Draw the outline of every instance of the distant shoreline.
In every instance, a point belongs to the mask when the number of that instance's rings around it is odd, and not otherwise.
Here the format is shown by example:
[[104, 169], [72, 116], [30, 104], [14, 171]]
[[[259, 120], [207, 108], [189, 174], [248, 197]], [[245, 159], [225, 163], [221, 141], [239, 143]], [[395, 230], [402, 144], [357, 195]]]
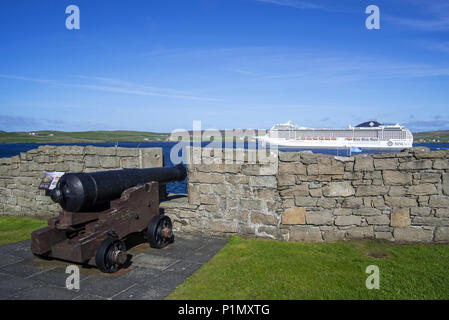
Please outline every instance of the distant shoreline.
[[169, 137], [169, 133], [130, 131], [119, 131], [94, 131], [74, 132], [52, 131], [41, 131], [19, 132], [10, 132], [0, 131], [0, 143], [72, 143], [109, 143], [132, 142], [166, 142]]
[[[90, 144], [88, 143], [97, 144], [109, 143], [113, 144], [117, 143], [119, 145], [122, 143], [177, 143], [177, 141], [161, 140], [155, 140], [153, 141], [149, 140], [147, 141], [76, 141], [72, 142], [68, 141], [43, 141], [35, 142], [37, 141], [28, 142], [24, 141], [20, 142], [8, 142], [0, 141], [0, 145], [11, 144], [34, 144], [38, 145], [47, 144], [79, 144], [77, 143], [86, 144]], [[416, 140], [413, 144], [449, 144], [449, 141], [439, 142], [417, 142]], [[208, 140], [203, 140], [200, 142], [211, 142]]]
[[155, 143], [153, 142], [160, 143], [175, 143], [177, 142], [164, 140], [165, 141], [154, 141], [148, 140], [150, 141], [118, 141], [120, 142], [114, 141], [79, 141], [73, 142], [63, 141], [59, 142], [55, 141], [47, 142], [46, 141], [40, 142], [34, 142], [36, 141], [30, 142], [0, 142], [0, 145], [9, 144], [34, 144], [38, 145], [47, 144], [76, 144], [80, 143], [85, 144], [91, 143], [93, 144], [114, 143], [118, 143], [119, 145], [122, 143]]
[[[0, 131], [0, 144], [15, 143], [45, 144], [54, 143], [56, 144], [61, 143], [75, 144], [76, 143], [120, 143], [127, 142], [131, 143], [160, 142], [171, 142], [169, 133], [148, 132], [136, 131], [130, 131], [118, 130], [116, 131], [94, 131], [74, 132], [52, 131], [11, 132]], [[445, 143], [449, 143], [449, 129], [442, 131], [434, 131], [413, 133], [415, 143], [427, 143], [432, 144]], [[201, 142], [210, 142], [206, 139], [202, 139]]]

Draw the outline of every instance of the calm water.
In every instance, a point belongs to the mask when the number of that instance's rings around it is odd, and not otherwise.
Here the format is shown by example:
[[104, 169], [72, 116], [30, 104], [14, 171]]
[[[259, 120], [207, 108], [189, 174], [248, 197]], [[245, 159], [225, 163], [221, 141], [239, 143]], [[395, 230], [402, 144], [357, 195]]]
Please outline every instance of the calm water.
[[[41, 145], [57, 145], [55, 146], [71, 145], [84, 146], [91, 145], [99, 147], [113, 147], [117, 145], [114, 143], [75, 143], [71, 144], [67, 143], [46, 144], [24, 143], [9, 143], [1, 144], [0, 142], [0, 158], [11, 157], [30, 150], [38, 148]], [[148, 148], [159, 147], [163, 149], [164, 157], [164, 166], [169, 166], [173, 165], [170, 159], [170, 151], [177, 142], [144, 142], [140, 143], [134, 142], [122, 142], [118, 144], [119, 147], [134, 148]], [[169, 193], [187, 193], [186, 181], [167, 184], [167, 189]], [[347, 156], [350, 152], [346, 149], [317, 149], [312, 152], [334, 155]], [[449, 149], [449, 143], [435, 143], [433, 144], [415, 144], [415, 146], [426, 146], [432, 150]], [[257, 143], [237, 143], [239, 144], [234, 143], [233, 147], [249, 149], [257, 148]], [[214, 143], [212, 144], [204, 142], [200, 145], [205, 146], [221, 147], [222, 143]], [[286, 149], [280, 148], [281, 151], [301, 151], [305, 149], [291, 148]], [[371, 153], [383, 151], [382, 150], [377, 150], [375, 151], [365, 151], [362, 153]]]

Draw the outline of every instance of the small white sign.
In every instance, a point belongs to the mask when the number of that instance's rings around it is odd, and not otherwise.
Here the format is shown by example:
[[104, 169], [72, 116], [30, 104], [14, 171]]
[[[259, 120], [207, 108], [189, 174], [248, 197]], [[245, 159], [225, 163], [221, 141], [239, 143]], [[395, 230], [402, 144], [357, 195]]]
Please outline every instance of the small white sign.
[[40, 185], [39, 184], [39, 189], [51, 190], [55, 188], [58, 181], [59, 181], [60, 177], [64, 175], [66, 173], [64, 172], [46, 171], [45, 176]]

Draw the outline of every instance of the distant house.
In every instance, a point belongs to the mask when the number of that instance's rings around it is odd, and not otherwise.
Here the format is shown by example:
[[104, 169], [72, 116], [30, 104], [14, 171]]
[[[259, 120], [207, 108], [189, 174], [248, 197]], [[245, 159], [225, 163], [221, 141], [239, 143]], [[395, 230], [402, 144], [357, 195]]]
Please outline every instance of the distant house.
[[31, 136], [35, 136], [40, 135], [36, 132], [29, 132], [28, 134]]

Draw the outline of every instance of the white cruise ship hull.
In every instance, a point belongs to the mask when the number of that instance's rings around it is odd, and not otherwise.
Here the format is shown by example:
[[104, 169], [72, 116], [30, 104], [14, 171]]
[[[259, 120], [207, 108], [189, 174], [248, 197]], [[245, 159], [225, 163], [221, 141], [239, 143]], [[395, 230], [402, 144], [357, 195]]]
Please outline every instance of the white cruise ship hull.
[[298, 140], [279, 138], [270, 138], [265, 136], [256, 138], [261, 142], [288, 148], [310, 148], [316, 149], [320, 148], [325, 149], [347, 148], [348, 149], [352, 147], [356, 148], [367, 149], [400, 149], [411, 148], [413, 145], [413, 141], [396, 140], [382, 141], [348, 141], [344, 139], [340, 139], [328, 141], [324, 140]]

